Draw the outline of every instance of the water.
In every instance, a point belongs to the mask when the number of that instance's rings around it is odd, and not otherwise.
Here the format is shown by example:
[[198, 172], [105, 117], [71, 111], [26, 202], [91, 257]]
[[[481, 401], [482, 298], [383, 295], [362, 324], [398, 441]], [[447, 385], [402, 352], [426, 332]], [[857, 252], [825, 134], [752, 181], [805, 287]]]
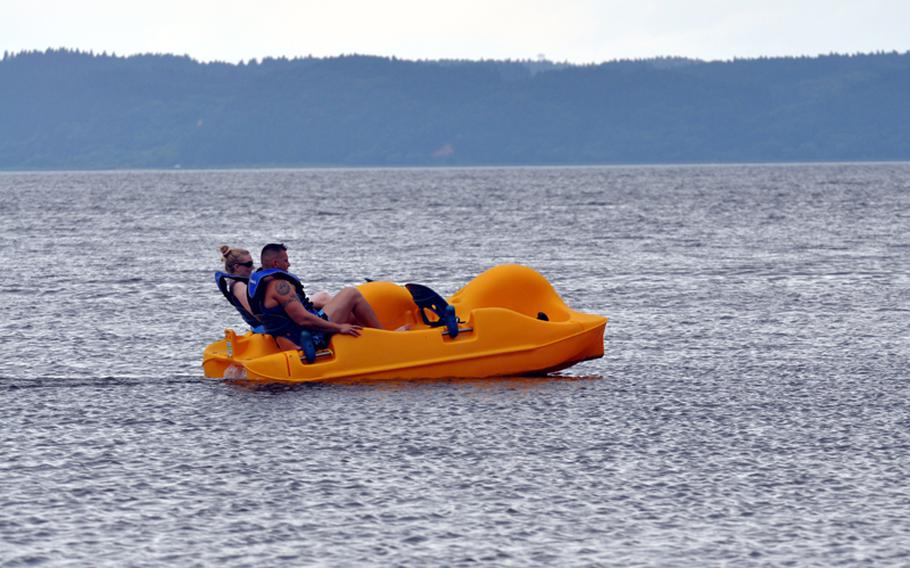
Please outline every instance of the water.
[[[0, 565], [578, 565], [907, 565], [910, 561], [910, 415], [908, 411], [910, 164], [830, 165], [518, 169], [39, 173], [0, 173], [0, 261], [7, 270], [0, 295], [6, 316], [0, 326]], [[288, 243], [293, 268], [311, 289], [334, 289], [370, 278], [423, 282], [448, 295], [489, 265], [519, 261], [543, 272], [572, 307], [608, 315], [606, 356], [553, 377], [254, 389], [201, 380], [202, 347], [240, 322], [210, 282], [222, 242], [256, 250], [270, 240]]]

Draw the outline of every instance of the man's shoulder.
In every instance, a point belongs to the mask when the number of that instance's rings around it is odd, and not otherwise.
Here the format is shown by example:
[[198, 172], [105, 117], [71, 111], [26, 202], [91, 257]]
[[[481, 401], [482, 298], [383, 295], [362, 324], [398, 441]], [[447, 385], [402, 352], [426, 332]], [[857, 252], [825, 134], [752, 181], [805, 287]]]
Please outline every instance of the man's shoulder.
[[293, 290], [293, 288], [289, 282], [285, 280], [281, 279], [269, 279], [267, 291], [269, 292], [273, 292], [279, 295], [285, 295], [290, 294]]

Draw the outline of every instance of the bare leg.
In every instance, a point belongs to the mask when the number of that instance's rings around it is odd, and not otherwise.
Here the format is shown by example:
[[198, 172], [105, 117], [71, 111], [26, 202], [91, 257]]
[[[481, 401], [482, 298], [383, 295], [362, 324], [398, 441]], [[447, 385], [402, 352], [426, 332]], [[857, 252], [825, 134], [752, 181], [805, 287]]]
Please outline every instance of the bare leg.
[[284, 337], [275, 337], [276, 342], [280, 350], [285, 351], [297, 350], [301, 348], [290, 340]]
[[354, 288], [345, 288], [333, 297], [323, 309], [332, 321], [338, 323], [352, 323], [365, 327], [383, 329], [374, 310], [358, 290]]
[[332, 299], [332, 295], [325, 291], [321, 291], [314, 294], [310, 299], [316, 309], [321, 309], [325, 307]]

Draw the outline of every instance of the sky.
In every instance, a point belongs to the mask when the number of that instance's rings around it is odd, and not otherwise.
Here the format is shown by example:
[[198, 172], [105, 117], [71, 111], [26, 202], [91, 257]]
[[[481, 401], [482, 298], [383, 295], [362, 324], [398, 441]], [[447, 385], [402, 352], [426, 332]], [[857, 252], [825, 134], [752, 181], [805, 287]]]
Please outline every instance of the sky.
[[199, 60], [237, 62], [266, 57], [331, 56], [356, 53], [414, 59], [541, 59], [582, 63], [663, 56], [676, 56], [712, 60], [766, 56], [787, 56], [884, 51], [910, 52], [910, 0], [449, 0], [113, 0], [0, 0], [0, 51], [16, 52], [61, 47], [122, 55], [138, 53], [183, 53]]

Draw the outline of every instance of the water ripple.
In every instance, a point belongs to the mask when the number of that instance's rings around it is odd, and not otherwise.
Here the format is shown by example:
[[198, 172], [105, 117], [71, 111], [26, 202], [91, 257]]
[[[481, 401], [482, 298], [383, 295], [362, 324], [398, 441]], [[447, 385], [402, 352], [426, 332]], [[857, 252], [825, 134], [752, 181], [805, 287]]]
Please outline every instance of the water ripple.
[[[0, 259], [7, 267], [29, 262], [30, 275], [0, 289], [6, 311], [0, 353], [0, 559], [2, 565], [492, 565], [906, 565], [910, 560], [910, 499], [906, 491], [910, 434], [907, 370], [910, 366], [905, 218], [910, 206], [910, 165], [833, 165], [788, 166], [45, 173], [0, 173]], [[271, 240], [289, 244], [293, 266], [313, 289], [334, 289], [370, 278], [425, 282], [447, 295], [493, 263], [522, 262], [541, 270], [572, 306], [609, 315], [605, 356], [552, 377], [258, 387], [200, 378], [202, 347], [241, 322], [214, 292], [209, 275], [222, 242], [254, 249]], [[295, 197], [284, 208], [264, 208], [257, 196], [278, 191]]]

